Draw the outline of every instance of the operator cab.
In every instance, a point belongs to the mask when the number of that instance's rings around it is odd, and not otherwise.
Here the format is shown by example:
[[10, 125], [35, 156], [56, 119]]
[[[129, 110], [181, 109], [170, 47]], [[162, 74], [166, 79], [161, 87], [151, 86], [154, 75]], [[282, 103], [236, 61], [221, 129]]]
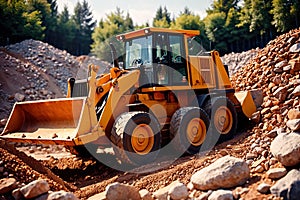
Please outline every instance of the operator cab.
[[[143, 29], [143, 33], [137, 32], [131, 32], [131, 35], [123, 35], [119, 36], [125, 43], [124, 69], [128, 70], [139, 69], [141, 72], [140, 81], [140, 85], [146, 87], [146, 86], [161, 85], [188, 85], [187, 65], [186, 50], [184, 40], [185, 42], [185, 35], [179, 32], [173, 31], [174, 32], [160, 31], [158, 31], [163, 29], [150, 28], [148, 29]], [[155, 31], [149, 31], [151, 30], [157, 30]]]

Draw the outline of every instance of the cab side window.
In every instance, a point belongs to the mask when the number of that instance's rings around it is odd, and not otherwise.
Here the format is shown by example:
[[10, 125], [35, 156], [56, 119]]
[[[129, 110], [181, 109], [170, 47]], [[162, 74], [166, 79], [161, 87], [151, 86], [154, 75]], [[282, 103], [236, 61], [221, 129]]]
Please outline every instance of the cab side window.
[[169, 56], [170, 58], [169, 51], [169, 46], [167, 34], [163, 33], [158, 33], [155, 38], [155, 42], [153, 51], [154, 59], [154, 63], [156, 75], [156, 79], [158, 84], [163, 85], [168, 85], [169, 83], [169, 75], [168, 68], [170, 61]]
[[184, 47], [183, 44], [182, 36], [170, 35], [170, 42], [171, 58], [173, 63], [182, 63], [183, 61], [184, 56], [183, 51], [182, 51]]
[[187, 75], [186, 62], [185, 49], [183, 37], [182, 35], [169, 35], [170, 48], [171, 54], [171, 64], [170, 64], [173, 70], [171, 70], [171, 75], [173, 84], [179, 84], [179, 85], [183, 84], [187, 84]]

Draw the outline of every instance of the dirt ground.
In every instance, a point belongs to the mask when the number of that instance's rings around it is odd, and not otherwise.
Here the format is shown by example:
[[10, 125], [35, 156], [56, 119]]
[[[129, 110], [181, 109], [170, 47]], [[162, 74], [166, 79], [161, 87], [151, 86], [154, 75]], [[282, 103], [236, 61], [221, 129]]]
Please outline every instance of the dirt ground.
[[[159, 170], [143, 173], [134, 173], [117, 171], [93, 159], [77, 157], [70, 154], [60, 147], [34, 148], [35, 152], [29, 150], [33, 148], [31, 146], [17, 148], [40, 160], [43, 165], [47, 167], [55, 174], [71, 185], [77, 188], [73, 191], [80, 199], [86, 199], [105, 190], [105, 187], [109, 184], [115, 182], [128, 183], [140, 189], [146, 189], [153, 192], [171, 183], [177, 179], [184, 183], [188, 184], [192, 175], [197, 171], [210, 164], [219, 158], [225, 155], [229, 155], [240, 158], [245, 158], [247, 152], [251, 145], [250, 140], [259, 138], [259, 135], [249, 131], [240, 130], [240, 133], [234, 139], [218, 144], [215, 148], [210, 151], [201, 153], [193, 156], [184, 155], [171, 164], [169, 164], [167, 155], [163, 161], [154, 165], [146, 165], [136, 171], [140, 172], [140, 170], [146, 171], [155, 167], [159, 167]], [[274, 184], [264, 173], [251, 173], [251, 178], [245, 184], [240, 187], [231, 189], [236, 195], [245, 199], [277, 199], [269, 194], [262, 194], [257, 191], [257, 186], [262, 182]], [[202, 192], [198, 191], [194, 194], [195, 197], [199, 196]], [[278, 162], [275, 166], [282, 167]], [[241, 194], [240, 193], [244, 188], [245, 192]], [[107, 159], [115, 159], [113, 156]], [[166, 165], [165, 167], [160, 167]]]

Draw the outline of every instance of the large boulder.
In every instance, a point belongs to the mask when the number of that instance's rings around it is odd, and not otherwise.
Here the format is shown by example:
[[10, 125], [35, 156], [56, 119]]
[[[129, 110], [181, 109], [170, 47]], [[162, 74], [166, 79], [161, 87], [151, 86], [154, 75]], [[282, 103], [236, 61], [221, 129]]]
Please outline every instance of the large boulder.
[[276, 137], [271, 144], [270, 150], [271, 152], [278, 160], [280, 162], [285, 166], [294, 166], [300, 163], [300, 134], [293, 132], [288, 134], [287, 133], [281, 134]]
[[35, 180], [21, 188], [20, 190], [24, 197], [28, 199], [36, 197], [42, 194], [47, 193], [50, 189], [48, 182], [45, 180]]
[[17, 187], [17, 183], [16, 185], [17, 182], [15, 178], [4, 178], [0, 180], [0, 194], [4, 194], [9, 192], [13, 190]]
[[196, 189], [203, 190], [214, 190], [220, 188], [229, 188], [244, 184], [250, 176], [250, 172], [249, 168], [247, 164], [244, 160], [230, 156], [226, 156], [219, 159], [212, 164], [205, 168], [204, 168], [192, 175], [191, 181]]
[[141, 200], [141, 198], [138, 190], [134, 187], [129, 185], [116, 182], [111, 184], [106, 187], [106, 199], [109, 200], [125, 200], [129, 199], [134, 200]]
[[283, 199], [294, 200], [298, 200], [300, 196], [300, 171], [298, 170], [293, 169], [284, 177], [275, 183], [270, 189], [272, 194], [276, 195], [274, 196], [282, 197]]
[[293, 120], [288, 120], [286, 124], [292, 131], [298, 131], [300, 128], [300, 119], [291, 119]]
[[64, 191], [58, 191], [50, 193], [47, 199], [48, 200], [79, 200], [73, 193]]
[[177, 200], [186, 199], [188, 196], [189, 195], [187, 186], [182, 183], [177, 181], [176, 184], [173, 184], [169, 191], [169, 195], [172, 200]]
[[217, 191], [213, 191], [211, 195], [209, 195], [208, 200], [233, 200], [234, 198], [232, 192], [233, 191], [227, 190], [215, 190]]
[[186, 199], [188, 196], [188, 191], [187, 186], [186, 186], [182, 183], [178, 181], [174, 181], [169, 185], [160, 189], [153, 193], [153, 195], [156, 199], [161, 200], [166, 200], [170, 198], [171, 199]]

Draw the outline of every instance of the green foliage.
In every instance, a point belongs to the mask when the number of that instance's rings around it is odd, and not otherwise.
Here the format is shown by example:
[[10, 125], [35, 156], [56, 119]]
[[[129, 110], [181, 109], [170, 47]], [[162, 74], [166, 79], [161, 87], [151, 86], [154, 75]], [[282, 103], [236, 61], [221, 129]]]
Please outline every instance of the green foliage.
[[200, 29], [201, 22], [200, 17], [199, 15], [187, 14], [182, 14], [178, 17], [177, 17], [174, 23], [172, 23], [171, 28], [180, 29], [198, 30]]
[[43, 33], [45, 29], [46, 28], [42, 26], [42, 22], [39, 17], [40, 14], [39, 11], [34, 11], [30, 13], [23, 13], [25, 20], [26, 18], [26, 22], [24, 25], [24, 32], [28, 37], [30, 36], [38, 40], [42, 40], [44, 38], [44, 34]]
[[155, 27], [164, 28], [169, 28], [170, 26], [170, 25], [166, 18], [164, 16], [163, 18], [159, 20], [155, 20], [153, 23], [154, 28]]
[[51, 11], [50, 4], [46, 1], [48, 0], [27, 0], [27, 12], [31, 13], [32, 12], [39, 11], [39, 18], [40, 18], [42, 22], [42, 27], [43, 25], [46, 29], [46, 30], [50, 28], [51, 22], [50, 24], [51, 18]]
[[33, 11], [29, 9], [27, 1], [23, 0], [14, 0], [10, 1], [4, 0], [0, 0], [0, 44], [5, 44], [18, 42], [28, 38], [39, 39], [43, 39], [44, 37], [43, 33], [45, 28], [42, 24], [42, 20], [40, 16], [40, 11], [38, 10]]
[[58, 20], [57, 22], [58, 16], [58, 7], [56, 1], [57, 0], [47, 0], [47, 2], [50, 7], [50, 13], [48, 17], [46, 28], [47, 26], [47, 28], [45, 32], [45, 38], [46, 42], [47, 42], [54, 45], [58, 43], [59, 43], [59, 37], [60, 37], [58, 33]]
[[297, 28], [299, 26], [300, 14], [300, 2], [297, 0], [273, 0], [272, 2], [273, 10], [272, 8], [271, 12], [273, 15], [273, 19], [272, 23], [276, 28], [278, 32], [284, 32], [291, 29], [296, 25]]
[[[57, 0], [0, 0], [0, 45], [4, 45], [21, 41], [29, 38], [41, 40], [49, 43], [59, 48], [64, 49], [75, 55], [87, 54], [91, 51], [102, 59], [111, 59], [110, 49], [108, 45], [112, 40], [113, 36], [131, 30], [149, 27], [148, 23], [139, 26], [135, 25], [129, 13], [125, 13], [118, 7], [115, 12], [107, 14], [106, 18], [101, 20], [97, 23], [97, 27], [87, 0], [78, 1], [72, 13], [66, 6], [60, 14], [58, 11]], [[216, 49], [223, 53], [227, 53], [233, 51], [240, 51], [258, 47], [263, 47], [266, 43], [280, 34], [294, 28], [298, 28], [300, 24], [300, 0], [213, 0], [205, 18], [202, 19], [185, 6], [178, 16], [174, 16], [171, 20], [170, 13], [166, 7], [159, 6], [153, 18], [152, 26], [157, 27], [180, 29], [187, 29], [200, 30], [200, 35], [194, 40], [202, 44], [207, 50], [212, 49]], [[122, 60], [122, 46], [116, 42], [116, 49], [119, 50], [119, 59]]]
[[259, 0], [253, 0], [252, 2], [251, 11], [251, 15], [250, 32], [254, 31], [255, 32], [259, 32], [260, 34], [264, 34], [266, 30], [270, 27], [271, 23], [269, 11], [270, 9], [270, 0], [263, 1]]
[[227, 13], [228, 14], [230, 9], [235, 8], [233, 9], [237, 8], [237, 3], [238, 5], [239, 0], [214, 0], [211, 6], [212, 6], [212, 8], [207, 10], [208, 15], [214, 13], [224, 13], [226, 15], [225, 18], [227, 18]]
[[201, 20], [199, 15], [196, 15], [191, 12], [187, 7], [185, 7], [183, 12], [180, 12], [180, 15], [171, 23], [171, 27], [169, 28], [176, 29], [196, 30], [198, 30], [200, 31], [200, 35], [196, 38], [196, 41], [200, 44], [206, 49], [209, 49], [209, 42], [208, 38], [206, 34], [205, 27], [203, 20]]
[[186, 15], [192, 15], [192, 13], [188, 7], [185, 7], [183, 12], [180, 12], [180, 16], [185, 14]]
[[92, 40], [91, 38], [93, 30], [96, 24], [96, 23], [93, 19], [92, 13], [88, 4], [86, 0], [84, 0], [82, 4], [78, 1], [74, 9], [74, 14], [72, 18], [75, 24], [76, 29], [75, 36], [74, 40], [73, 41], [75, 48], [75, 55], [89, 54], [90, 50], [90, 45], [92, 44]]
[[156, 12], [156, 15], [154, 19], [153, 20], [153, 26], [156, 27], [165, 28], [169, 28], [171, 23], [170, 13], [168, 11], [166, 7], [164, 7], [164, 9], [160, 6]]
[[59, 15], [58, 13], [58, 22], [57, 27], [58, 25], [57, 33], [59, 36], [59, 43], [57, 43], [57, 47], [61, 49], [67, 50], [69, 52], [76, 52], [76, 49], [74, 45], [73, 44], [75, 37], [76, 28], [75, 23], [74, 21], [70, 19], [70, 15], [67, 7], [65, 6], [63, 10]]
[[114, 43], [115, 47], [120, 58], [118, 59], [122, 60], [123, 50], [123, 46], [115, 40], [113, 36], [132, 30], [133, 30], [134, 26], [133, 27], [133, 22], [129, 14], [127, 13], [126, 17], [124, 17], [124, 13], [119, 9], [121, 8], [117, 8], [115, 12], [111, 12], [111, 13], [107, 15], [105, 20], [101, 19], [98, 25], [95, 29], [92, 35], [93, 42], [92, 46], [91, 44], [92, 49], [91, 51], [101, 59], [111, 61], [111, 54], [109, 44], [110, 42]]
[[226, 17], [225, 13], [221, 12], [222, 13], [213, 13], [209, 15], [205, 18], [205, 21], [206, 27], [205, 27], [208, 38], [210, 40], [213, 42], [217, 42], [218, 38], [219, 38], [218, 36], [224, 33], [225, 29], [224, 29], [226, 21], [225, 18]]

